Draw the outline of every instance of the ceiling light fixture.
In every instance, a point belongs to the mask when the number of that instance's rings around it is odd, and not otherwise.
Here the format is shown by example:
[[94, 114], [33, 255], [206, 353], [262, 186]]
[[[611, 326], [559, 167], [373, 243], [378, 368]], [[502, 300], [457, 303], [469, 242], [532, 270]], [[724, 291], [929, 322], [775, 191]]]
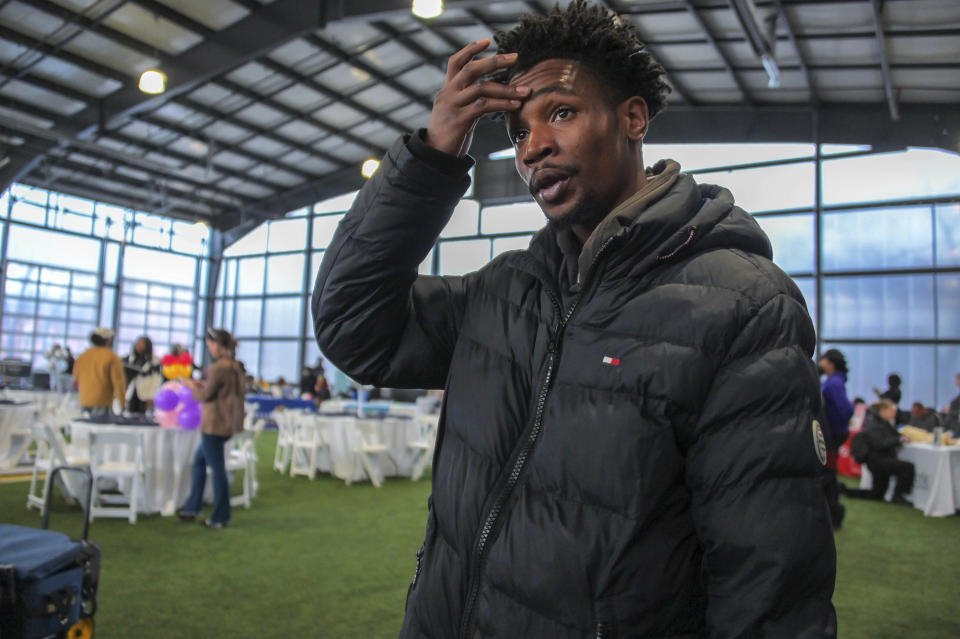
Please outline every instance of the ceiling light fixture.
[[361, 168], [361, 173], [364, 178], [370, 178], [378, 169], [380, 165], [380, 161], [372, 158], [364, 161]]
[[151, 69], [143, 72], [140, 77], [138, 87], [142, 92], [153, 95], [163, 93], [166, 88], [166, 83], [167, 77], [162, 71]]
[[444, 9], [442, 0], [413, 0], [412, 5], [412, 12], [415, 16], [426, 19], [435, 18], [441, 15]]

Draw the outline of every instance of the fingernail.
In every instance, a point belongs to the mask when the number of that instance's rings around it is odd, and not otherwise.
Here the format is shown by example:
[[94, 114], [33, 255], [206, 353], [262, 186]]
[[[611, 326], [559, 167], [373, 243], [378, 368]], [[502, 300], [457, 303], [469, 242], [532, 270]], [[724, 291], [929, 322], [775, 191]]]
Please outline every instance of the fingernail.
[[521, 101], [511, 99], [510, 102], [511, 106], [519, 106], [521, 103]]
[[530, 92], [530, 88], [526, 86], [517, 86], [516, 89], [516, 93], [520, 94], [521, 95], [526, 95]]
[[504, 58], [508, 59], [512, 59], [517, 57], [517, 53], [506, 53], [508, 54], [504, 54]]

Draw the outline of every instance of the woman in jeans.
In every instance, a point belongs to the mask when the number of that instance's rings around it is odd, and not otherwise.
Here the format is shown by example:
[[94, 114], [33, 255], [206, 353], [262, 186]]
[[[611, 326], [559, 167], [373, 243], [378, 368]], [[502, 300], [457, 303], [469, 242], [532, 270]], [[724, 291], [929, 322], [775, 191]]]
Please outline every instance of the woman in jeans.
[[225, 470], [224, 446], [229, 437], [243, 430], [244, 406], [244, 375], [242, 366], [235, 360], [236, 340], [228, 331], [210, 328], [207, 332], [205, 341], [211, 355], [217, 361], [209, 367], [206, 382], [190, 380], [186, 382], [193, 390], [194, 397], [203, 403], [201, 427], [201, 444], [195, 455], [190, 493], [179, 515], [182, 521], [194, 521], [202, 508], [207, 466], [211, 468], [213, 477], [214, 499], [213, 510], [209, 518], [203, 521], [203, 525], [209, 528], [224, 528], [230, 520], [231, 514], [228, 477]]

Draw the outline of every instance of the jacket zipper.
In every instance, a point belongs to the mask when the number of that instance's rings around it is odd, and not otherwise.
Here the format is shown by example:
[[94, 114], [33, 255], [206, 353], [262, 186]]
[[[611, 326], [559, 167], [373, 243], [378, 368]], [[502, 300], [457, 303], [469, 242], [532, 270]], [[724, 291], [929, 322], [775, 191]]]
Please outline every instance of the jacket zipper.
[[[461, 639], [468, 639], [473, 622], [485, 557], [486, 545], [508, 498], [512, 493], [529, 456], [541, 433], [544, 407], [550, 390], [556, 359], [564, 329], [576, 310], [586, 290], [585, 286], [563, 316], [560, 300], [551, 291], [549, 294], [560, 319], [556, 332], [548, 347], [548, 356], [547, 369], [540, 390], [537, 401], [534, 424], [514, 463], [506, 483], [497, 496], [485, 519], [476, 543], [474, 553], [475, 567], [463, 612], [460, 635]], [[598, 250], [591, 262], [588, 272], [592, 275], [593, 269], [602, 254], [614, 238], [610, 236]], [[588, 276], [588, 281], [594, 279]]]
[[609, 630], [608, 625], [604, 622], [598, 622], [596, 630], [596, 639], [609, 639], [608, 629]]

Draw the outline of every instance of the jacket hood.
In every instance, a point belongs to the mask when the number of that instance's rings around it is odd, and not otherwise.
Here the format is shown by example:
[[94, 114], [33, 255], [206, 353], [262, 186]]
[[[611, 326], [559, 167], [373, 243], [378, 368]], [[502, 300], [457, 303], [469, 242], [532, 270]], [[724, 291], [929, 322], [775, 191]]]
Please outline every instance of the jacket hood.
[[[529, 249], [547, 262], [547, 266], [554, 272], [562, 265], [568, 273], [561, 273], [561, 282], [568, 281], [575, 290], [586, 277], [602, 252], [608, 252], [609, 267], [627, 265], [629, 275], [637, 276], [660, 264], [714, 249], [738, 249], [767, 258], [773, 257], [770, 242], [753, 217], [735, 205], [733, 195], [725, 188], [714, 185], [698, 185], [692, 176], [680, 173], [680, 165], [672, 160], [663, 160], [647, 170], [648, 185], [615, 209], [601, 222], [581, 249], [569, 229], [560, 229], [550, 223], [533, 238]], [[569, 264], [575, 250], [577, 255], [575, 279]]]

